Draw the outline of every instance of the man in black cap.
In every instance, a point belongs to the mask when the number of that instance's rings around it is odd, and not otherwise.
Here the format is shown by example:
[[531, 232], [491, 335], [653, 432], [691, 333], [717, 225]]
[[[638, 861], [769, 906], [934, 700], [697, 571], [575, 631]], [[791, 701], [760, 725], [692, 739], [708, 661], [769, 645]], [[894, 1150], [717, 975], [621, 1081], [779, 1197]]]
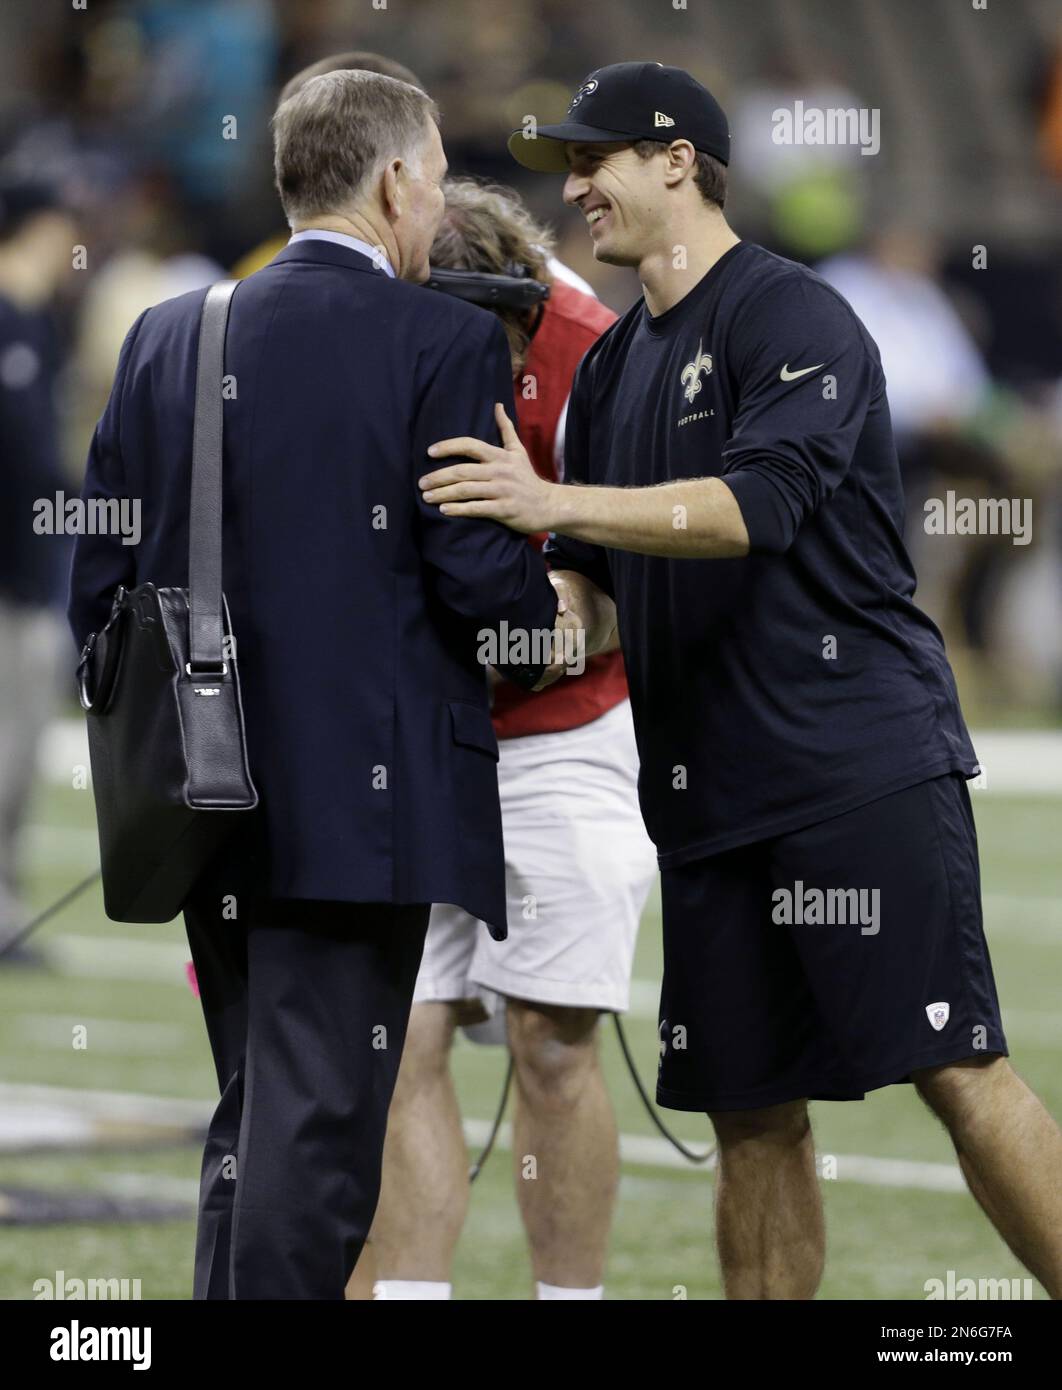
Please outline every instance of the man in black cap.
[[979, 771], [938, 629], [912, 602], [916, 580], [901, 539], [902, 494], [878, 349], [848, 304], [814, 272], [738, 239], [723, 216], [730, 145], [725, 114], [690, 74], [648, 62], [601, 67], [579, 87], [564, 123], [515, 133], [509, 150], [529, 168], [567, 172], [564, 201], [584, 212], [597, 260], [637, 268], [644, 295], [584, 356], [573, 386], [567, 421], [565, 484], [535, 475], [501, 407], [502, 448], [463, 438], [429, 448], [435, 458], [470, 457], [421, 478], [426, 497], [450, 516], [491, 516], [521, 531], [553, 531], [549, 552], [568, 612], [581, 618], [592, 653], [619, 623], [641, 759], [639, 800], [661, 864], [665, 967], [661, 1001], [659, 1101], [673, 1108], [709, 1112], [719, 1140], [716, 1232], [728, 1298], [810, 1298], [820, 1279], [825, 1243], [807, 1099], [857, 1099], [885, 1084], [910, 1081], [949, 1130], [971, 1190], [1011, 1248], [1055, 1297], [1062, 1296], [1062, 1133], [1010, 1066], [981, 916], [976, 839], [966, 780]]

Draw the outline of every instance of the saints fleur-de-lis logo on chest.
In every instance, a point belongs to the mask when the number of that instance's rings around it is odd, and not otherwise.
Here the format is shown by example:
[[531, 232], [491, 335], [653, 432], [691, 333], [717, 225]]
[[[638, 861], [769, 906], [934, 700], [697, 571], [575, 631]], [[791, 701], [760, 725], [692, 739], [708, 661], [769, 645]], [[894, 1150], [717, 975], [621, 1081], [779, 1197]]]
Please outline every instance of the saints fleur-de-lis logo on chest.
[[703, 351], [703, 340], [698, 345], [697, 353], [693, 360], [684, 366], [681, 375], [681, 382], [684, 387], [685, 398], [692, 404], [702, 389], [702, 375], [706, 377], [713, 371], [713, 357]]

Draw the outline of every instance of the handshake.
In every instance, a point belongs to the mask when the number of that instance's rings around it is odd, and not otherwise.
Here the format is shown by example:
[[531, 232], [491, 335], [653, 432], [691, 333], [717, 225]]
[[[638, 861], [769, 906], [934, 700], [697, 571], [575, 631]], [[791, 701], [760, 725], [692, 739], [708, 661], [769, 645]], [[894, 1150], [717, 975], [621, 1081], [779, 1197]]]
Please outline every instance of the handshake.
[[532, 689], [539, 691], [552, 684], [569, 670], [579, 674], [584, 666], [586, 657], [617, 648], [615, 603], [591, 581], [579, 573], [564, 570], [551, 572], [549, 578], [557, 593], [558, 605], [548, 664], [542, 676]]
[[556, 571], [548, 576], [557, 594], [557, 611], [553, 628], [513, 629], [503, 620], [498, 629], [484, 628], [479, 633], [478, 661], [487, 667], [491, 686], [502, 676], [528, 691], [540, 691], [566, 674], [579, 675], [585, 670], [586, 657], [618, 648], [615, 604], [593, 582], [572, 571]]

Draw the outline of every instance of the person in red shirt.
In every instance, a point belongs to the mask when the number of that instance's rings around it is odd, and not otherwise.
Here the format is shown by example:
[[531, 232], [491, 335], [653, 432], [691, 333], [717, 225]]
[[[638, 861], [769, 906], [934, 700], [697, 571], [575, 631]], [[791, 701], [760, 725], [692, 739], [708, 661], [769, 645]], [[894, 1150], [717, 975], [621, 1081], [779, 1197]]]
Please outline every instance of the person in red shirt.
[[[638, 922], [656, 872], [655, 851], [645, 832], [637, 801], [637, 757], [621, 653], [614, 649], [586, 660], [582, 674], [566, 675], [539, 693], [528, 693], [494, 675], [493, 715], [500, 748], [499, 774], [507, 865], [509, 940], [492, 942], [482, 925], [454, 906], [434, 906], [388, 1128], [381, 1197], [371, 1237], [379, 1298], [449, 1298], [452, 1258], [469, 1203], [468, 1160], [448, 1058], [456, 1029], [486, 1019], [494, 1041], [507, 1037], [514, 1059], [516, 1188], [539, 1298], [597, 1298], [602, 1296], [605, 1255], [619, 1168], [615, 1120], [598, 1059], [596, 1033], [600, 1013], [626, 1011]], [[498, 309], [510, 340], [519, 433], [537, 470], [550, 480], [563, 476], [564, 419], [572, 378], [581, 356], [616, 319], [585, 284], [551, 257], [552, 239], [510, 190], [456, 179], [446, 185], [447, 210], [431, 255], [432, 268], [526, 275], [550, 285], [550, 297], [532, 310]]]

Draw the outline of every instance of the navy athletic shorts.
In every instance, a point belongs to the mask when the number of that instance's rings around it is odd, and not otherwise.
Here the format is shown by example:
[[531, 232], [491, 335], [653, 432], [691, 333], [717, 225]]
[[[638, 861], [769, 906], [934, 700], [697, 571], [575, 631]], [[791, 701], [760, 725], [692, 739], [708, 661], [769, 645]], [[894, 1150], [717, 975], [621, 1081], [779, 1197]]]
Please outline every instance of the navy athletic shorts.
[[722, 1111], [765, 1107], [800, 1098], [852, 1100], [877, 1087], [908, 1080], [910, 1071], [972, 1057], [1008, 1053], [982, 921], [977, 846], [968, 788], [960, 775], [945, 774], [798, 831], [662, 870], [664, 969], [660, 1011], [659, 1104], [679, 1110]]

